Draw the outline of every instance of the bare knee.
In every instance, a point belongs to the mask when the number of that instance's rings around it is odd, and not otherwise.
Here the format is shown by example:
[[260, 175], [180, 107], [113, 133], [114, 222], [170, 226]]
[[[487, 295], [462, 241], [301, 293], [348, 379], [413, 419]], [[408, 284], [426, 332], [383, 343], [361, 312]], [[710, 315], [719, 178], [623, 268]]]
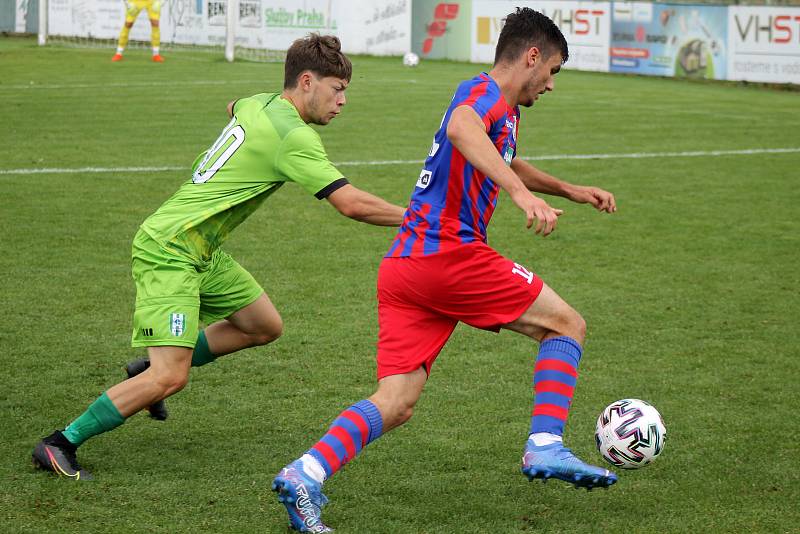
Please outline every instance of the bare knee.
[[188, 372], [173, 370], [169, 371], [156, 372], [150, 371], [153, 375], [152, 380], [161, 393], [161, 397], [164, 398], [174, 394], [182, 390], [187, 385], [189, 377]]
[[399, 426], [407, 422], [412, 418], [414, 410], [414, 405], [406, 405], [399, 408], [395, 413], [395, 417], [394, 422], [395, 422], [395, 426]]
[[556, 332], [559, 336], [567, 336], [575, 339], [578, 343], [583, 344], [586, 334], [586, 323], [582, 316], [578, 312], [571, 308], [564, 315]]
[[582, 345], [586, 336], [587, 326], [586, 322], [582, 316], [576, 312], [575, 313], [574, 322], [575, 336], [572, 336]]
[[402, 425], [409, 421], [412, 418], [414, 409], [414, 405], [402, 404], [394, 406], [387, 410], [385, 414], [382, 413], [384, 429], [394, 428]]
[[273, 321], [269, 324], [265, 324], [258, 332], [248, 334], [254, 346], [265, 345], [278, 339], [283, 334], [283, 324], [282, 319], [279, 318]]
[[383, 432], [385, 433], [392, 429], [405, 423], [411, 419], [416, 404], [421, 394], [427, 378], [427, 374], [424, 368], [420, 367], [414, 371], [407, 373], [387, 376], [379, 380], [378, 390], [369, 399], [378, 409], [383, 420]]
[[385, 433], [392, 429], [402, 425], [409, 421], [413, 415], [415, 403], [410, 399], [389, 398], [378, 393], [368, 399], [378, 408], [381, 415], [383, 427], [383, 432]]

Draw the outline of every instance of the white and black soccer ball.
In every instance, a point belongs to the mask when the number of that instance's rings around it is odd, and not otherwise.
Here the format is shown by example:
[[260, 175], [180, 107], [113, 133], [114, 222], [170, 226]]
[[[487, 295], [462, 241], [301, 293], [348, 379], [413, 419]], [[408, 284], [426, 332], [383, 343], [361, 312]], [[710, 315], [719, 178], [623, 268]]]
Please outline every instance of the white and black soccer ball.
[[637, 399], [622, 399], [611, 404], [603, 410], [597, 420], [595, 436], [598, 450], [605, 460], [617, 467], [625, 469], [636, 469], [651, 463], [663, 450], [666, 438], [666, 429], [660, 414], [652, 405]]
[[407, 52], [403, 57], [403, 64], [408, 67], [414, 67], [418, 65], [420, 61], [420, 59], [418, 55], [412, 52]]

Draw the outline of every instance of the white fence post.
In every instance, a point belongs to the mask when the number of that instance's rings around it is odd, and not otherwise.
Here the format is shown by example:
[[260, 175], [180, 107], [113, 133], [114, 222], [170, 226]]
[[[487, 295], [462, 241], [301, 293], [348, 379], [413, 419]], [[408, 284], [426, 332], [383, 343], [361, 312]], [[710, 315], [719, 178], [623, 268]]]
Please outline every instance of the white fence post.
[[43, 46], [46, 44], [48, 31], [48, 0], [39, 0], [38, 13], [38, 45]]
[[226, 34], [225, 57], [228, 62], [234, 62], [235, 37], [235, 27], [238, 15], [238, 0], [228, 0], [226, 8]]

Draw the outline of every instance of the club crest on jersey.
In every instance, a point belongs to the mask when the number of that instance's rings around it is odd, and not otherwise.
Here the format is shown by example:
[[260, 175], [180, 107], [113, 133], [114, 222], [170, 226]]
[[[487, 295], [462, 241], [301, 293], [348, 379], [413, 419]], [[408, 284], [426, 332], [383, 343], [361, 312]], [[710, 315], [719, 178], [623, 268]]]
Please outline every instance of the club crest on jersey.
[[517, 127], [516, 129], [517, 118], [514, 115], [513, 120], [506, 119], [505, 123], [505, 127], [509, 129], [510, 136], [513, 141], [516, 142]]
[[514, 153], [514, 149], [513, 148], [509, 146], [506, 150], [504, 155], [504, 159], [507, 165], [511, 165]]
[[185, 314], [181, 313], [170, 313], [170, 331], [172, 335], [177, 337], [180, 336], [184, 333], [186, 324], [185, 318]]
[[427, 170], [423, 169], [415, 186], [423, 189], [427, 188], [430, 182], [432, 176], [432, 172]]

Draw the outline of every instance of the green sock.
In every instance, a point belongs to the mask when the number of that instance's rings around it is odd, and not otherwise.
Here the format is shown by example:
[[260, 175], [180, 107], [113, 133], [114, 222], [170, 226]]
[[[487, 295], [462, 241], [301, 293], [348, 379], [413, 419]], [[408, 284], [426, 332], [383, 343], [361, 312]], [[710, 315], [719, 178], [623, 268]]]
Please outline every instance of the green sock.
[[213, 362], [217, 357], [211, 353], [205, 334], [204, 330], [201, 330], [198, 336], [192, 355], [191, 367], [198, 367]]
[[63, 431], [63, 435], [75, 446], [79, 446], [88, 439], [94, 436], [111, 430], [119, 426], [124, 423], [125, 419], [119, 412], [108, 396], [105, 391], [101, 396], [90, 405], [85, 412], [74, 421]]

